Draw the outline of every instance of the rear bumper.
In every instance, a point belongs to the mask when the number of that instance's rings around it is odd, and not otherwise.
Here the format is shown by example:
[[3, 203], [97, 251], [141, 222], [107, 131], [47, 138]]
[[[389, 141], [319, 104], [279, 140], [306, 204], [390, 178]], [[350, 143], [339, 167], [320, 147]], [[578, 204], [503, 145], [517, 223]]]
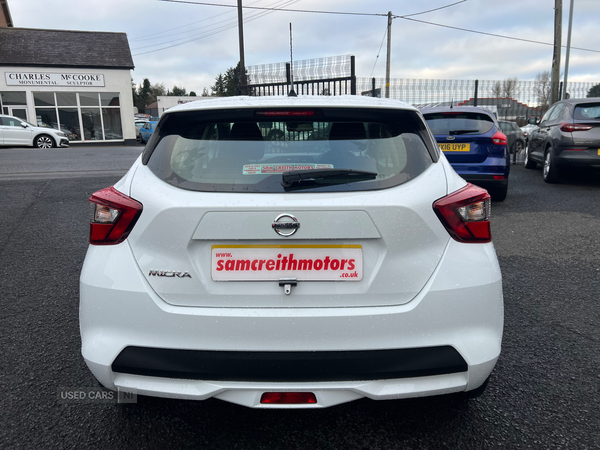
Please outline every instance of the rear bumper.
[[590, 149], [583, 151], [572, 151], [564, 150], [556, 155], [556, 164], [563, 166], [580, 166], [600, 167], [600, 148], [595, 149]]
[[234, 381], [251, 382], [315, 382], [394, 379], [440, 375], [467, 371], [467, 364], [457, 351], [449, 346], [386, 350], [290, 352], [209, 351], [138, 347], [130, 346], [121, 351], [112, 365], [113, 372], [148, 376], [193, 380]]
[[217, 398], [252, 407], [284, 407], [260, 404], [260, 396], [267, 391], [310, 391], [316, 393], [318, 404], [300, 406], [320, 408], [360, 398], [388, 399], [441, 394], [476, 389], [490, 374], [500, 353], [503, 323], [503, 308], [501, 276], [492, 244], [461, 244], [450, 240], [441, 262], [429, 282], [410, 303], [398, 306], [339, 308], [198, 308], [167, 305], [153, 292], [137, 268], [127, 242], [111, 247], [90, 247], [81, 276], [80, 321], [83, 357], [95, 377], [108, 388], [155, 396], [195, 399]]
[[492, 176], [482, 175], [460, 174], [465, 180], [471, 183], [481, 187], [488, 190], [493, 189], [505, 188], [508, 184], [508, 178], [500, 179], [496, 179]]

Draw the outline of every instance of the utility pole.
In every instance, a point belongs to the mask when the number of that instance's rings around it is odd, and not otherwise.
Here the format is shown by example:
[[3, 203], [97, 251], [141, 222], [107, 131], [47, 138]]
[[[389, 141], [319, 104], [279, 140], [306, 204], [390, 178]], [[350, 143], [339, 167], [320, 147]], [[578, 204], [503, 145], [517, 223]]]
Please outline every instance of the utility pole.
[[237, 0], [238, 14], [239, 43], [240, 61], [239, 65], [240, 67], [240, 75], [239, 73], [241, 87], [240, 92], [243, 96], [247, 94], [247, 85], [245, 65], [244, 49], [243, 28], [243, 19], [242, 0]]
[[567, 98], [566, 95], [568, 94], [567, 89], [567, 85], [569, 65], [570, 52], [571, 42], [571, 36], [573, 15], [574, 1], [575, 0], [571, 0], [570, 3], [569, 19], [568, 30], [567, 45], [565, 65], [564, 81], [563, 86], [563, 90], [564, 94], [561, 95], [561, 98]]
[[387, 49], [386, 72], [386, 79], [385, 98], [390, 98], [390, 76], [391, 54], [391, 40], [392, 18], [392, 13], [390, 10], [388, 13], [388, 18], [387, 41]]
[[559, 100], [559, 88], [560, 68], [561, 46], [562, 22], [562, 0], [555, 0], [555, 19], [554, 23], [555, 27], [554, 32], [554, 47], [551, 78], [551, 93], [550, 106]]

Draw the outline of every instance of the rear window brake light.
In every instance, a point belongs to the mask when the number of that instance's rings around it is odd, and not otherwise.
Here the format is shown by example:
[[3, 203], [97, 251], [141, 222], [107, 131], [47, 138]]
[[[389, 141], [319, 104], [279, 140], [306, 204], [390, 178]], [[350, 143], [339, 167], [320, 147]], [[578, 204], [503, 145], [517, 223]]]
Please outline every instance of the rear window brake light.
[[317, 111], [309, 110], [283, 110], [279, 111], [256, 111], [255, 115], [258, 117], [307, 117], [319, 115]]

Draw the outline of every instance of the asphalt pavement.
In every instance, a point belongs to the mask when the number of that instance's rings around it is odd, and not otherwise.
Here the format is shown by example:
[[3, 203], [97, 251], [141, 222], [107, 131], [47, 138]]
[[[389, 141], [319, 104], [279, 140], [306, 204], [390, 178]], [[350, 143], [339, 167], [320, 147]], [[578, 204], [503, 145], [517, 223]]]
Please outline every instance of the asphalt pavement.
[[[507, 201], [492, 204], [492, 233], [504, 277], [505, 329], [502, 354], [485, 395], [467, 402], [451, 397], [376, 402], [366, 399], [322, 410], [257, 411], [215, 400], [200, 402], [139, 397], [134, 405], [66, 398], [62, 393], [100, 389], [81, 358], [78, 322], [78, 278], [87, 247], [90, 193], [115, 183], [121, 175], [89, 174], [95, 170], [124, 170], [123, 167], [69, 166], [66, 175], [38, 178], [0, 180], [1, 209], [0, 220], [0, 344], [2, 360], [0, 375], [0, 448], [127, 448], [346, 449], [483, 449], [487, 448], [600, 449], [600, 369], [600, 177], [597, 171], [570, 173], [563, 184], [549, 185], [543, 182], [540, 170], [529, 170], [513, 165]], [[126, 154], [130, 164], [142, 147], [112, 152], [114, 162]], [[0, 172], [7, 174], [8, 155], [0, 149]], [[107, 156], [90, 155], [89, 161], [99, 161]], [[72, 172], [85, 171], [83, 178]]]

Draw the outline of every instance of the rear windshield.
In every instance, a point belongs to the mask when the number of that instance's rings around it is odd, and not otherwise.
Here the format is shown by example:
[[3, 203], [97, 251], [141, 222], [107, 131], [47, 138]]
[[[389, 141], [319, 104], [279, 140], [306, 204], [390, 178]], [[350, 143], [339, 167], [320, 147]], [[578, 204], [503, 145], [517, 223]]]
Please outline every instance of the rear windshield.
[[463, 135], [484, 134], [490, 131], [494, 125], [493, 119], [486, 114], [482, 113], [460, 112], [442, 112], [438, 113], [429, 113], [424, 115], [431, 130], [434, 135]]
[[252, 109], [230, 110], [192, 111], [168, 114], [161, 120], [144, 151], [143, 162], [160, 178], [171, 185], [190, 190], [218, 192], [279, 192], [300, 190], [337, 191], [381, 189], [401, 184], [418, 176], [437, 159], [437, 147], [432, 144], [423, 121], [416, 112], [397, 110], [339, 109], [332, 108], [313, 110], [256, 110]]
[[574, 120], [589, 120], [600, 119], [600, 103], [587, 103], [585, 104], [579, 104], [575, 106], [574, 113]]

